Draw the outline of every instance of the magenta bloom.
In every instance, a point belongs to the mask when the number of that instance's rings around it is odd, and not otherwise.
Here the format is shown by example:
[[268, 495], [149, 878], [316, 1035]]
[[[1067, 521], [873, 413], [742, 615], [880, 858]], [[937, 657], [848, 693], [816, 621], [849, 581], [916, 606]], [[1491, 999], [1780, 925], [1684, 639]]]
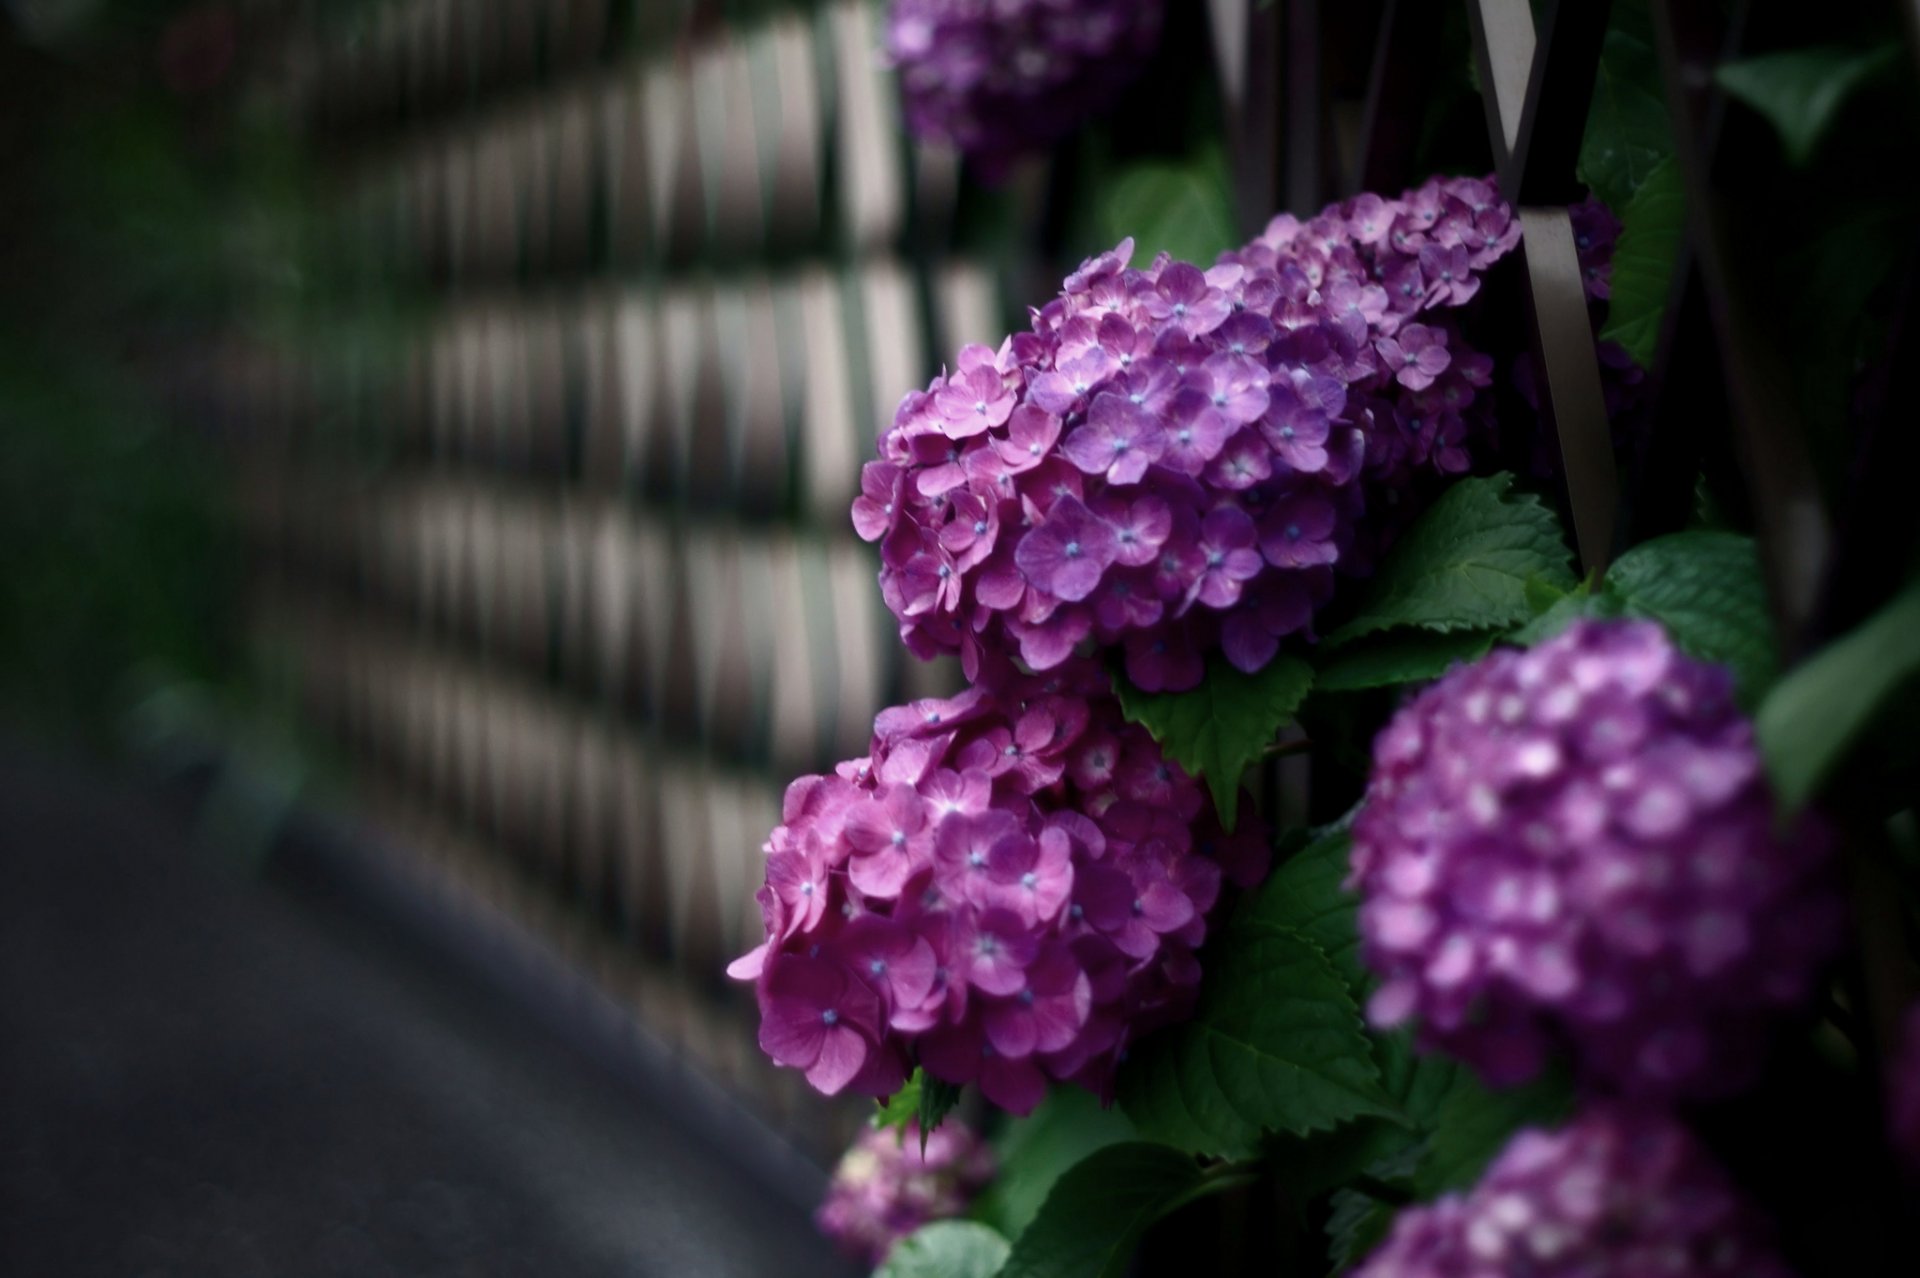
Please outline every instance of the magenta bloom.
[[1363, 956], [1384, 979], [1369, 1007], [1376, 1025], [1419, 1019], [1422, 1041], [1470, 1061], [1497, 1084], [1530, 1077], [1557, 1044], [1570, 1043], [1584, 1072], [1622, 1092], [1663, 1097], [1709, 1095], [1735, 1089], [1758, 1070], [1769, 1019], [1804, 1002], [1840, 934], [1841, 914], [1827, 838], [1812, 822], [1780, 833], [1750, 724], [1734, 704], [1728, 672], [1683, 656], [1653, 622], [1589, 620], [1530, 651], [1503, 650], [1445, 677], [1402, 710], [1377, 740], [1366, 805], [1356, 823], [1351, 881], [1360, 890]]
[[900, 0], [891, 0], [885, 50], [898, 71], [908, 127], [917, 138], [954, 145], [997, 174], [1020, 154], [1047, 149], [1105, 109], [1140, 71], [1158, 43], [1164, 0]]
[[768, 963], [760, 985], [762, 1020], [759, 1038], [761, 1048], [778, 1063], [803, 1070], [811, 1084], [830, 1096], [863, 1079], [867, 1089], [883, 1093], [896, 1089], [905, 1078], [897, 1057], [879, 1044], [881, 1000], [839, 961], [790, 955]]
[[850, 1256], [876, 1267], [883, 1262], [895, 1243], [930, 1222], [961, 1216], [971, 1199], [995, 1174], [991, 1149], [958, 1119], [950, 1116], [925, 1138], [924, 1149], [917, 1123], [910, 1121], [903, 1130], [870, 1127], [864, 1130], [836, 1167], [826, 1198], [814, 1216], [818, 1227]]
[[[952, 372], [903, 400], [855, 503], [855, 529], [881, 546], [881, 592], [915, 654], [958, 653], [970, 678], [992, 658], [1011, 655], [1042, 672], [1069, 660], [1084, 642], [1121, 650], [1136, 685], [1177, 690], [1194, 685], [1214, 650], [1247, 671], [1270, 659], [1286, 637], [1308, 631], [1337, 574], [1363, 572], [1429, 489], [1423, 478], [1460, 472], [1488, 433], [1493, 362], [1467, 343], [1457, 308], [1475, 297], [1479, 277], [1517, 242], [1518, 226], [1485, 181], [1438, 179], [1394, 201], [1362, 196], [1305, 222], [1286, 216], [1208, 269], [1164, 258], [1136, 268], [1130, 242], [1085, 262], [1059, 295], [997, 349], [967, 347]], [[1015, 0], [993, 11], [1075, 10], [1087, 0]], [[938, 57], [984, 59], [983, 46], [960, 39]]]
[[999, 661], [965, 694], [891, 709], [878, 716], [870, 756], [790, 786], [780, 825], [768, 840], [767, 883], [759, 893], [767, 940], [728, 970], [757, 986], [762, 1046], [777, 1063], [802, 1070], [819, 1089], [882, 1095], [897, 1087], [910, 1061], [951, 1084], [977, 1083], [990, 1101], [1022, 1114], [1038, 1103], [1049, 1079], [1075, 1081], [1105, 1095], [1129, 1037], [1188, 1014], [1200, 971], [1196, 960], [1224, 873], [1247, 885], [1265, 873], [1266, 833], [1252, 822], [1230, 839], [1220, 832], [1204, 788], [1162, 756], [1145, 729], [1125, 722], [1098, 661], [1078, 658], [1048, 676], [1028, 676]]
[[1507, 1274], [1535, 1278], [1705, 1278], [1710, 1275], [1746, 1278], [1791, 1278], [1791, 1271], [1771, 1244], [1764, 1222], [1683, 1126], [1657, 1111], [1599, 1103], [1556, 1132], [1527, 1129], [1515, 1135], [1473, 1189], [1401, 1211], [1388, 1238], [1355, 1271], [1355, 1278], [1493, 1278]]

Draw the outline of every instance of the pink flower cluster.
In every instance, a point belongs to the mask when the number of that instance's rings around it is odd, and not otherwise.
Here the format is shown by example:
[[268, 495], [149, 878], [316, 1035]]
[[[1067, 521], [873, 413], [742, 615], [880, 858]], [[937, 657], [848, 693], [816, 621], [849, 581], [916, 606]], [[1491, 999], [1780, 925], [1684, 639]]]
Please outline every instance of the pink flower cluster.
[[996, 174], [1018, 155], [1046, 149], [1104, 110], [1142, 69], [1158, 44], [1165, 0], [891, 0], [885, 51], [898, 72], [908, 129], [918, 138], [950, 143]]
[[1284, 636], [1307, 630], [1339, 571], [1363, 570], [1371, 547], [1358, 524], [1370, 501], [1426, 472], [1460, 473], [1489, 410], [1475, 399], [1492, 378], [1493, 360], [1465, 344], [1454, 312], [1477, 294], [1483, 272], [1516, 244], [1520, 227], [1488, 181], [1438, 178], [1396, 200], [1362, 194], [1307, 221], [1278, 217], [1262, 236], [1206, 269], [1162, 257], [1144, 270], [1130, 268], [1131, 241], [1084, 264], [1024, 331], [999, 346], [962, 349], [952, 370], [904, 400], [864, 475], [853, 518], [861, 537], [881, 543], [883, 595], [916, 655], [958, 651], [971, 678], [989, 652], [1016, 654], [1033, 670], [1057, 669], [1084, 640], [1123, 646], [1129, 679], [1144, 690], [1192, 688], [1201, 678], [1204, 653], [1216, 647], [1246, 672], [1267, 664]]
[[1377, 740], [1366, 805], [1355, 824], [1351, 882], [1362, 894], [1359, 921], [1365, 960], [1384, 978], [1368, 1009], [1374, 1023], [1388, 1027], [1418, 1017], [1423, 1039], [1475, 1065], [1496, 1084], [1535, 1074], [1557, 1043], [1569, 1044], [1587, 1076], [1637, 1096], [1708, 1095], [1737, 1088], [1756, 1072], [1769, 1016], [1802, 1003], [1838, 939], [1842, 914], [1826, 837], [1812, 824], [1781, 833], [1749, 722], [1735, 705], [1728, 672], [1680, 654], [1658, 624], [1640, 621], [1583, 621], [1531, 651], [1501, 650], [1442, 679], [1401, 710]]
[[961, 1215], [973, 1195], [995, 1174], [991, 1150], [964, 1124], [950, 1116], [922, 1141], [917, 1122], [911, 1120], [903, 1130], [872, 1127], [865, 1129], [840, 1161], [832, 1177], [826, 1198], [814, 1216], [819, 1229], [850, 1255], [876, 1266], [882, 1263], [895, 1243], [928, 1223]]
[[1474, 1189], [1400, 1212], [1389, 1238], [1356, 1270], [1355, 1278], [1635, 1278], [1790, 1278], [1791, 1272], [1766, 1237], [1763, 1225], [1684, 1127], [1658, 1112], [1598, 1103], [1558, 1131], [1524, 1130], [1512, 1139]]
[[886, 710], [877, 718], [870, 756], [793, 783], [766, 851], [766, 882], [759, 894], [768, 940], [728, 970], [757, 984], [761, 1046], [778, 1063], [802, 1070], [820, 1091], [886, 1095], [901, 1085], [911, 1059], [950, 1084], [977, 1082], [988, 1099], [1017, 1114], [1032, 1111], [1051, 1076], [1107, 1092], [1118, 1055], [1131, 1037], [1188, 1013], [1200, 972], [1195, 958], [1224, 874], [1238, 883], [1258, 881], [1269, 857], [1264, 832], [1247, 820], [1235, 836], [1222, 835], [1202, 787], [1166, 758], [1143, 729], [1124, 722], [1100, 666], [1082, 660], [1037, 677], [998, 664], [961, 695]]

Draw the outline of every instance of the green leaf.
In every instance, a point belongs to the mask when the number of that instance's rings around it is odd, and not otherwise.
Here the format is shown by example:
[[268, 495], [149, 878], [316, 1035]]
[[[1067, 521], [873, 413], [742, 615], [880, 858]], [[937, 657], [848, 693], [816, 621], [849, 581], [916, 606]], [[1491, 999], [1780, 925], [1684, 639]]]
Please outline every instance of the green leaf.
[[1606, 591], [1626, 615], [1652, 618], [1662, 623], [1678, 646], [1696, 658], [1725, 664], [1733, 671], [1744, 703], [1754, 705], [1774, 680], [1778, 669], [1773, 626], [1756, 548], [1750, 537], [1724, 532], [1688, 531], [1655, 538], [1624, 554], [1606, 575]]
[[920, 1081], [926, 1077], [916, 1066], [912, 1074], [897, 1092], [880, 1102], [880, 1112], [873, 1116], [873, 1126], [878, 1127], [904, 1127], [920, 1115]]
[[1162, 1145], [1133, 1141], [1099, 1150], [1062, 1176], [1031, 1225], [1017, 1239], [999, 1278], [1115, 1278], [1124, 1273], [1142, 1234], [1155, 1221], [1196, 1198], [1247, 1182], [1247, 1175], [1230, 1166], [1203, 1171], [1192, 1157]]
[[1575, 590], [1564, 595], [1525, 624], [1509, 632], [1504, 641], [1518, 647], [1531, 647], [1555, 636], [1575, 620], [1587, 617], [1604, 617], [1617, 615], [1619, 608], [1618, 600], [1605, 591], [1593, 592], [1584, 581]]
[[1491, 631], [1479, 630], [1444, 632], [1399, 630], [1351, 644], [1335, 652], [1319, 667], [1314, 684], [1315, 692], [1344, 692], [1435, 680], [1455, 664], [1475, 661], [1489, 650], [1497, 636]]
[[923, 1074], [917, 1109], [923, 1151], [927, 1136], [939, 1127], [946, 1117], [958, 1104], [962, 1093], [962, 1087], [942, 1080], [925, 1076], [920, 1070], [916, 1069], [917, 1074]]
[[1651, 367], [1673, 275], [1685, 233], [1686, 203], [1681, 171], [1674, 157], [1668, 157], [1655, 166], [1638, 187], [1622, 214], [1622, 228], [1612, 260], [1607, 323], [1601, 335], [1602, 340], [1618, 342], [1642, 367]]
[[1349, 986], [1326, 953], [1297, 931], [1248, 921], [1231, 927], [1207, 956], [1208, 972], [1193, 1019], [1144, 1038], [1131, 1053], [1118, 1081], [1121, 1104], [1143, 1134], [1198, 1153], [1244, 1153], [1266, 1130], [1305, 1135], [1363, 1115], [1398, 1117], [1384, 1090]]
[[897, 1092], [882, 1102], [873, 1120], [876, 1127], [899, 1129], [903, 1134], [908, 1123], [918, 1120], [923, 1148], [928, 1135], [937, 1128], [948, 1112], [958, 1104], [962, 1088], [928, 1076], [917, 1066], [907, 1081]]
[[1125, 718], [1146, 727], [1164, 751], [1190, 773], [1206, 778], [1223, 825], [1230, 831], [1235, 825], [1241, 776], [1247, 766], [1260, 758], [1281, 727], [1290, 721], [1313, 683], [1313, 669], [1294, 657], [1278, 656], [1259, 672], [1248, 676], [1218, 657], [1210, 662], [1203, 682], [1192, 690], [1175, 693], [1143, 693], [1120, 675], [1113, 680]]
[[1766, 698], [1756, 716], [1756, 730], [1777, 795], [1788, 810], [1797, 810], [1813, 797], [1890, 700], [1920, 674], [1920, 582], [1913, 583], [1872, 618], [1787, 674]]
[[1055, 1087], [1029, 1117], [1009, 1121], [994, 1142], [997, 1174], [974, 1208], [974, 1214], [1010, 1237], [1018, 1236], [1030, 1223], [1062, 1174], [1098, 1149], [1135, 1138], [1134, 1128], [1119, 1108], [1104, 1106], [1095, 1095], [1076, 1087]]
[[1555, 515], [1530, 494], [1512, 494], [1512, 475], [1463, 479], [1451, 485], [1402, 537], [1385, 559], [1355, 616], [1325, 640], [1330, 648], [1379, 631], [1405, 626], [1444, 632], [1506, 628], [1532, 617], [1528, 596], [1530, 578], [1565, 592], [1575, 587], [1571, 555]]
[[1518, 1087], [1496, 1091], [1488, 1089], [1467, 1069], [1458, 1069], [1446, 1095], [1436, 1109], [1429, 1149], [1413, 1176], [1414, 1194], [1423, 1201], [1473, 1183], [1516, 1131], [1529, 1126], [1555, 1126], [1571, 1112], [1574, 1104], [1574, 1089], [1564, 1076], [1552, 1073]]
[[1010, 1253], [1010, 1244], [999, 1232], [975, 1221], [944, 1220], [931, 1223], [896, 1243], [873, 1278], [991, 1278], [1001, 1270]]
[[1335, 1274], [1344, 1273], [1373, 1250], [1387, 1235], [1395, 1215], [1394, 1207], [1354, 1190], [1339, 1190], [1330, 1199], [1332, 1209], [1327, 1220], [1328, 1254]]
[[1224, 164], [1217, 149], [1211, 149], [1190, 165], [1149, 162], [1130, 165], [1108, 180], [1101, 204], [1101, 223], [1108, 246], [1130, 236], [1136, 240], [1135, 261], [1145, 263], [1163, 250], [1180, 260], [1210, 266], [1222, 251], [1238, 243], [1232, 195]]
[[1658, 59], [1652, 42], [1651, 27], [1643, 6], [1615, 6], [1619, 11], [1605, 37], [1577, 171], [1578, 176], [1610, 209], [1623, 210], [1654, 168], [1674, 151]]
[[1355, 918], [1359, 899], [1343, 887], [1351, 866], [1351, 832], [1342, 828], [1321, 836], [1287, 859], [1256, 892], [1243, 900], [1229, 924], [1229, 931], [1235, 928], [1266, 928], [1296, 932], [1314, 944], [1326, 956], [1351, 989], [1359, 989], [1365, 978], [1357, 958], [1358, 940]]
[[1766, 54], [1723, 65], [1716, 71], [1716, 81], [1728, 94], [1765, 116], [1779, 133], [1787, 159], [1794, 165], [1805, 165], [1848, 97], [1869, 79], [1900, 64], [1904, 50], [1899, 42], [1889, 41], [1867, 49], [1825, 46]]

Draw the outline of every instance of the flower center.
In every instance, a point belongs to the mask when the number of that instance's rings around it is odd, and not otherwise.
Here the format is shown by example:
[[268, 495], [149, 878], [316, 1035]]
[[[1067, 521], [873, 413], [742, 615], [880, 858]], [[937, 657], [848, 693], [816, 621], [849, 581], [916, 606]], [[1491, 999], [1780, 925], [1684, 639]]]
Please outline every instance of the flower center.
[[1020, 881], [1022, 886], [1028, 889], [1033, 889], [1038, 884], [1038, 878], [1036, 873], [1030, 871], [1023, 874]]
[[1078, 558], [1082, 552], [1081, 544], [1076, 540], [1066, 542], [1064, 549], [1064, 554], [1069, 558]]
[[823, 1024], [828, 1026], [832, 1026], [836, 1024], [839, 1018], [837, 1010], [829, 1008], [822, 1012], [820, 1018]]
[[898, 847], [902, 846], [906, 842], [907, 836], [903, 831], [895, 830], [891, 836], [891, 842], [893, 846]]

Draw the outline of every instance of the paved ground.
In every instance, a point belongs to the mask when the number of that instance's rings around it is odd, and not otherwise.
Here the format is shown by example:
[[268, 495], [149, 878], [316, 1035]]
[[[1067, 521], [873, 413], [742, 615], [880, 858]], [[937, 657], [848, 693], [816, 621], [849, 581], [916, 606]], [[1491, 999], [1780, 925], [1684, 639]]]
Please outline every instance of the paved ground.
[[649, 1096], [542, 1031], [497, 993], [347, 901], [243, 877], [195, 852], [174, 807], [0, 749], [0, 1274], [22, 1278], [463, 1275], [474, 1278], [845, 1274], [803, 1215], [671, 1114], [674, 1097]]

